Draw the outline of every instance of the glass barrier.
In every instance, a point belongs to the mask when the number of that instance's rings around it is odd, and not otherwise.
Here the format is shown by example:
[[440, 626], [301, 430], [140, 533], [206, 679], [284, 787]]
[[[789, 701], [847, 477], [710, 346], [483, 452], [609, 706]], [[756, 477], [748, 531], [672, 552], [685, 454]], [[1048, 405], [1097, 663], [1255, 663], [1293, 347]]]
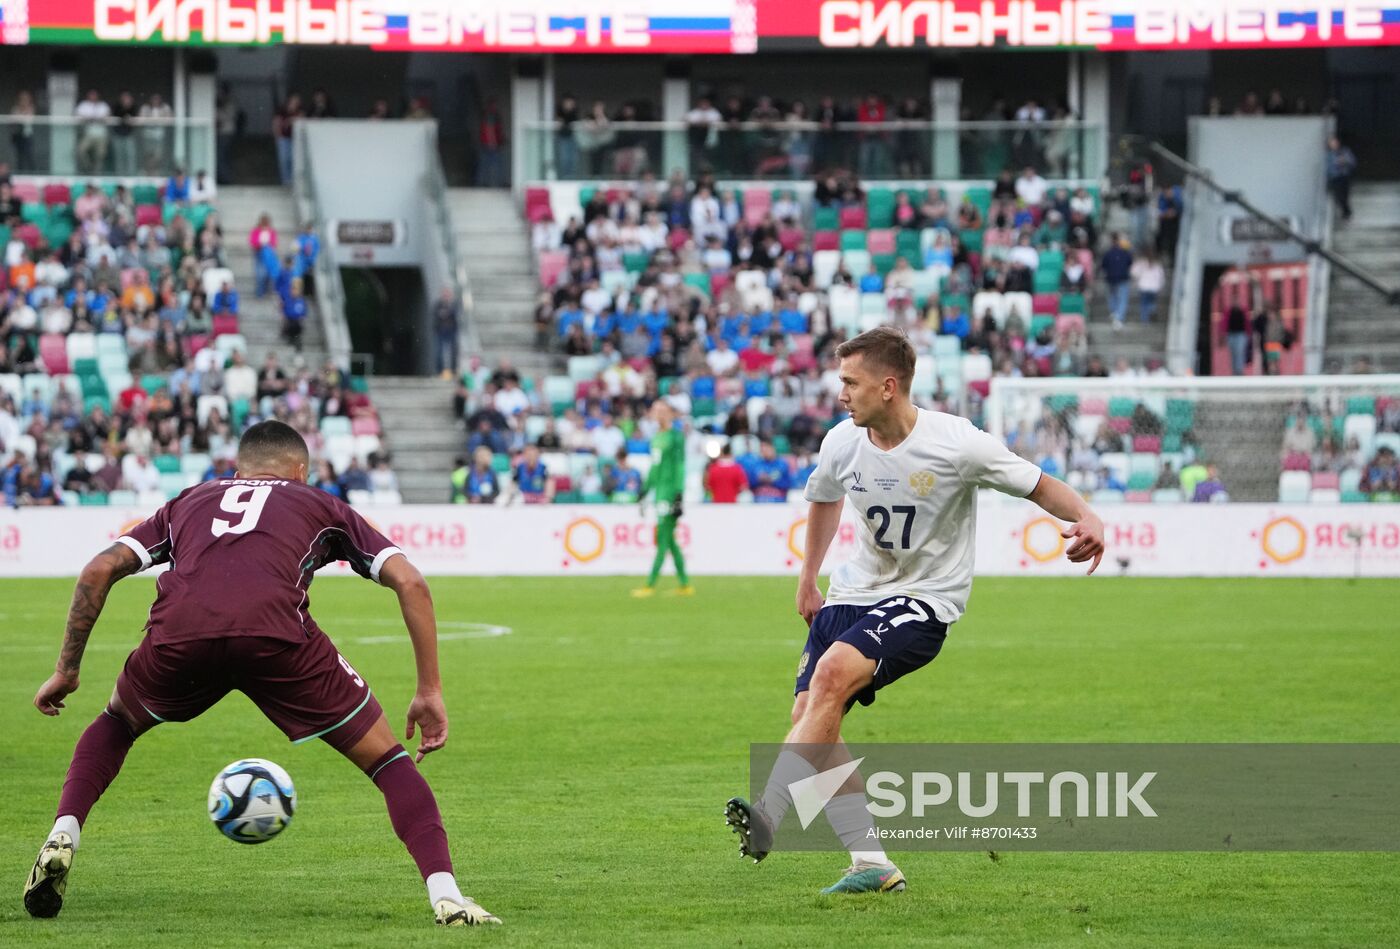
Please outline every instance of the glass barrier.
[[0, 162], [8, 162], [12, 174], [63, 177], [167, 178], [175, 167], [182, 167], [191, 175], [203, 169], [213, 182], [215, 176], [215, 143], [212, 122], [202, 119], [135, 119], [125, 125], [112, 118], [104, 121], [88, 121], [72, 117], [0, 115]]
[[1096, 179], [1104, 173], [1103, 130], [1100, 126], [1070, 122], [1016, 123], [987, 122], [945, 123], [910, 122], [840, 123], [830, 128], [804, 122], [747, 123], [703, 125], [579, 121], [564, 127], [557, 123], [538, 123], [528, 128], [524, 144], [526, 179], [598, 181], [634, 178], [647, 171], [662, 179], [678, 168], [688, 176], [707, 171], [720, 178], [799, 180], [831, 168], [853, 169], [866, 180], [899, 179], [983, 180], [996, 177], [1003, 169], [1033, 166], [1049, 178]]

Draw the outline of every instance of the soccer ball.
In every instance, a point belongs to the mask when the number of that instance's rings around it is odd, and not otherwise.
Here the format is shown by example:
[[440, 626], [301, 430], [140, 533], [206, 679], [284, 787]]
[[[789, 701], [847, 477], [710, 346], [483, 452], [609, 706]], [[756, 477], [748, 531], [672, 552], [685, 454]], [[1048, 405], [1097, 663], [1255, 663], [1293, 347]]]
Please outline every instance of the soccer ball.
[[291, 821], [296, 805], [296, 793], [288, 773], [275, 763], [260, 758], [248, 758], [236, 761], [224, 768], [215, 778], [209, 791], [208, 804], [210, 818], [221, 832], [230, 839], [245, 844], [262, 843], [278, 835]]

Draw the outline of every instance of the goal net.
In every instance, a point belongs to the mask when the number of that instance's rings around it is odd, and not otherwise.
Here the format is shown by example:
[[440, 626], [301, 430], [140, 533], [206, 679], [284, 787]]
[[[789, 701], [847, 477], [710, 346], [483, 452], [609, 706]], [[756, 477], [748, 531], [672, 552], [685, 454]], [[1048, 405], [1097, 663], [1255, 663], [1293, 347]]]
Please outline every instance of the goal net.
[[1400, 453], [1400, 375], [1244, 377], [994, 378], [984, 409], [984, 426], [1016, 451], [1097, 502], [1257, 501], [1262, 502], [1367, 502], [1400, 500], [1396, 458]]

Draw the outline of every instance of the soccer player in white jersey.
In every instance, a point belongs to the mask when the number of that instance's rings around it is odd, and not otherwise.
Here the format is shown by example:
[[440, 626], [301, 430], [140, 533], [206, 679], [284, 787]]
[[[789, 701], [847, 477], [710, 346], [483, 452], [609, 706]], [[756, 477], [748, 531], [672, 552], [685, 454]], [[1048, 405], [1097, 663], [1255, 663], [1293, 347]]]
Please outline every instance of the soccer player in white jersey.
[[[878, 690], [935, 659], [951, 624], [963, 614], [972, 584], [977, 488], [986, 487], [1029, 500], [1069, 525], [1067, 559], [1096, 569], [1104, 553], [1103, 523], [1079, 495], [961, 417], [918, 408], [909, 399], [916, 355], [901, 329], [881, 326], [839, 345], [841, 401], [851, 417], [828, 432], [804, 494], [811, 505], [795, 606], [809, 626], [809, 637], [798, 665], [791, 729], [761, 798], [752, 805], [739, 797], [728, 801], [725, 820], [741, 837], [741, 854], [759, 861], [770, 851], [774, 833], [792, 803], [789, 785], [848, 760], [840, 734], [841, 720], [857, 701], [870, 706]], [[853, 773], [826, 805], [827, 818], [851, 854], [851, 868], [823, 893], [892, 892], [905, 889], [906, 879], [878, 845], [859, 773]], [[833, 572], [825, 599], [816, 580], [848, 499], [856, 510], [860, 541], [856, 556]]]

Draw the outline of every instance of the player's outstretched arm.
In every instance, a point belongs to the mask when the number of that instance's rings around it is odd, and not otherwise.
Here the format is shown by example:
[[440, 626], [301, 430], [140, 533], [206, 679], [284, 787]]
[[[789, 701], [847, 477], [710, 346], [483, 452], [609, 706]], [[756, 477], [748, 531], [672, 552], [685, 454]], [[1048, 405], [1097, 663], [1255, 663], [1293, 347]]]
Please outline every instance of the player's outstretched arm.
[[131, 548], [121, 543], [116, 543], [97, 555], [85, 566], [78, 579], [67, 617], [63, 644], [55, 672], [40, 688], [34, 699], [35, 706], [46, 715], [56, 716], [64, 706], [64, 698], [78, 689], [80, 664], [91, 631], [100, 615], [112, 586], [121, 579], [139, 571], [142, 565], [139, 557]]
[[417, 689], [408, 709], [405, 737], [412, 740], [416, 727], [422, 731], [416, 760], [421, 762], [425, 755], [444, 746], [448, 733], [448, 720], [442, 698], [437, 646], [437, 634], [434, 607], [429, 587], [419, 571], [400, 553], [388, 559], [380, 568], [379, 583], [395, 591], [414, 651], [417, 674]]
[[821, 567], [838, 528], [844, 503], [843, 498], [832, 502], [810, 502], [804, 542], [804, 558], [798, 585], [796, 600], [797, 610], [809, 626], [825, 602], [818, 584]]
[[1073, 540], [1066, 551], [1067, 558], [1075, 564], [1093, 560], [1087, 574], [1092, 574], [1098, 567], [1105, 551], [1103, 522], [1079, 494], [1059, 479], [1042, 474], [1036, 487], [1027, 498], [1058, 519], [1071, 522], [1071, 527], [1061, 533], [1064, 538]]

